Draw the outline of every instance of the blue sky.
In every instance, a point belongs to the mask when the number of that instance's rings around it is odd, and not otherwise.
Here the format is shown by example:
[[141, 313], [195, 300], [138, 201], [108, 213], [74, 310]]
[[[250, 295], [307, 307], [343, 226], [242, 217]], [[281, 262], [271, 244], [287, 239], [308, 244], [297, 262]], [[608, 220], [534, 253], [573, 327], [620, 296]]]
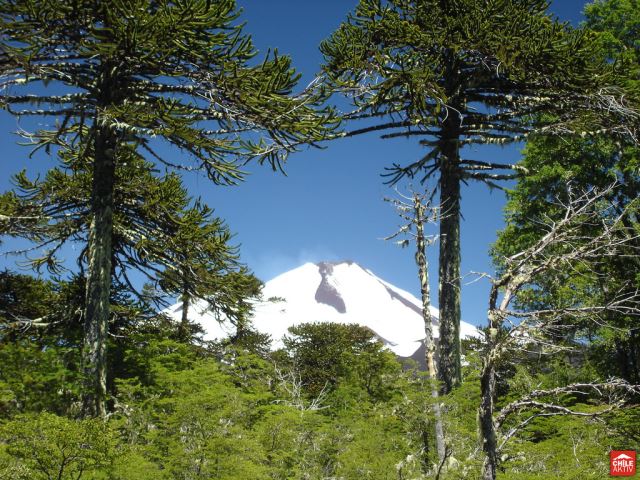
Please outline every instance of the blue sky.
[[[380, 173], [393, 162], [404, 162], [417, 158], [421, 151], [414, 140], [380, 140], [374, 134], [332, 142], [323, 150], [309, 149], [293, 155], [285, 167], [287, 177], [255, 164], [249, 167], [251, 174], [243, 184], [233, 187], [214, 186], [204, 176], [192, 175], [185, 179], [193, 196], [201, 196], [230, 226], [241, 249], [243, 259], [261, 279], [265, 280], [308, 261], [349, 259], [358, 262], [386, 280], [419, 296], [419, 286], [412, 250], [399, 248], [380, 239], [397, 230], [399, 219], [382, 197], [394, 195], [393, 190], [384, 185]], [[292, 55], [295, 67], [303, 74], [302, 84], [309, 82], [318, 70], [322, 59], [317, 47], [338, 25], [355, 6], [357, 0], [326, 0], [322, 2], [294, 0], [236, 0], [244, 10], [242, 19], [247, 22], [246, 31], [252, 35], [257, 48], [265, 53], [268, 48], [277, 48], [281, 54]], [[488, 250], [502, 224], [504, 196], [499, 190], [491, 192], [481, 184], [471, 184], [463, 189], [462, 209], [464, 217], [462, 224], [462, 272], [492, 272]], [[16, 137], [7, 132], [16, 131], [16, 120], [0, 111], [0, 140], [5, 157], [0, 167], [0, 189], [10, 189], [9, 176], [22, 168], [42, 168], [48, 162], [42, 158], [29, 162], [26, 158], [29, 149], [15, 146]], [[470, 323], [481, 324], [485, 321], [488, 287], [486, 280], [463, 286], [462, 301], [463, 318]], [[578, 22], [585, 2], [581, 0], [555, 0], [550, 9], [563, 20]], [[519, 158], [519, 148], [481, 147], [474, 154], [474, 158], [515, 161]], [[437, 293], [437, 245], [430, 252], [432, 290]], [[0, 267], [15, 268], [14, 260], [1, 256]]]

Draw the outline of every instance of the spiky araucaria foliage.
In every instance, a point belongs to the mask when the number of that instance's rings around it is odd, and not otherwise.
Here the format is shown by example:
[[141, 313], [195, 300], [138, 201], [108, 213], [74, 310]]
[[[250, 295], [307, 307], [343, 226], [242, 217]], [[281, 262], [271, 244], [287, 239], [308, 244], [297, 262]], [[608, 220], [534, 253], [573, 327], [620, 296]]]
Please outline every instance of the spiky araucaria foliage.
[[[50, 119], [50, 126], [26, 135], [35, 146], [49, 149], [63, 146], [90, 161], [92, 177], [87, 256], [87, 286], [85, 320], [85, 372], [87, 380], [83, 407], [87, 415], [105, 415], [106, 343], [112, 265], [116, 170], [132, 151], [158, 163], [179, 169], [202, 169], [216, 183], [233, 183], [243, 177], [238, 164], [252, 158], [269, 161], [276, 168], [296, 146], [320, 140], [336, 125], [331, 111], [316, 108], [323, 99], [312, 90], [293, 97], [291, 93], [298, 80], [288, 58], [268, 54], [262, 63], [251, 64], [256, 53], [249, 37], [241, 31], [234, 0], [117, 0], [113, 1], [79, 0], [63, 3], [53, 0], [10, 0], [0, 3], [0, 106], [16, 116], [33, 115]], [[169, 158], [159, 147], [163, 142], [184, 154], [184, 159]]]
[[616, 76], [614, 65], [606, 62], [591, 33], [584, 30], [575, 30], [553, 19], [547, 12], [548, 1], [539, 0], [361, 0], [355, 11], [321, 47], [326, 59], [325, 69], [331, 88], [345, 92], [352, 100], [354, 110], [347, 118], [368, 120], [368, 124], [345, 135], [378, 131], [383, 138], [416, 137], [427, 150], [419, 160], [393, 163], [386, 173], [392, 183], [406, 176], [427, 180], [437, 175], [440, 194], [440, 275], [441, 349], [439, 373], [447, 391], [460, 380], [459, 334], [460, 308], [460, 248], [459, 229], [461, 184], [474, 179], [495, 186], [497, 181], [515, 177], [521, 170], [514, 161], [481, 161], [464, 147], [491, 144], [504, 145], [519, 141], [537, 129], [549, 132], [566, 133], [607, 129], [622, 134], [634, 134], [635, 125], [619, 120], [638, 119], [633, 110], [619, 101], [614, 87]]
[[[112, 262], [114, 282], [131, 293], [142, 296], [130, 278], [132, 269], [138, 271], [160, 287], [161, 296], [153, 298], [160, 304], [164, 304], [162, 296], [181, 295], [187, 306], [191, 297], [206, 300], [214, 311], [231, 320], [242, 321], [250, 309], [247, 299], [259, 296], [261, 284], [240, 261], [238, 248], [232, 244], [232, 234], [222, 219], [215, 217], [212, 209], [199, 200], [190, 198], [179, 176], [174, 173], [159, 177], [153, 173], [153, 165], [130, 152], [129, 160], [118, 163], [116, 174]], [[29, 264], [38, 271], [44, 268], [58, 275], [70, 266], [59, 259], [59, 252], [68, 253], [68, 246], [85, 246], [76, 259], [81, 271], [86, 269], [89, 224], [91, 220], [89, 204], [92, 181], [88, 161], [79, 161], [73, 152], [62, 152], [64, 168], [53, 168], [41, 179], [30, 179], [24, 171], [14, 177], [15, 190], [0, 196], [4, 214], [13, 221], [6, 224], [4, 233], [29, 239], [34, 244], [23, 253], [42, 250], [41, 255], [32, 257]]]
[[[182, 317], [178, 335], [185, 340], [190, 339], [189, 308], [193, 299], [205, 300], [209, 310], [215, 314], [219, 321], [232, 321], [240, 330], [245, 326], [252, 308], [251, 300], [259, 298], [263, 284], [240, 262], [238, 248], [230, 244], [232, 236], [228, 227], [222, 220], [213, 216], [213, 210], [197, 201], [194, 205], [182, 212], [176, 226], [170, 236], [169, 244], [174, 245], [175, 249], [172, 254], [172, 263], [168, 265], [159, 277], [159, 285], [163, 291], [179, 295], [182, 303]], [[155, 245], [161, 249], [165, 241], [161, 241]]]
[[[29, 136], [39, 146], [49, 146], [63, 143], [81, 149], [92, 142], [100, 128], [106, 128], [121, 141], [135, 142], [135, 148], [150, 158], [179, 169], [204, 169], [215, 182], [230, 183], [242, 177], [236, 161], [256, 157], [278, 165], [298, 145], [322, 139], [335, 122], [331, 111], [316, 109], [322, 98], [311, 89], [295, 96], [290, 95], [300, 76], [291, 68], [290, 58], [267, 54], [263, 62], [251, 62], [258, 52], [237, 22], [238, 14], [234, 0], [189, 0], [175, 1], [119, 0], [111, 2], [79, 0], [61, 4], [53, 0], [9, 0], [0, 5], [0, 25], [2, 29], [0, 61], [0, 105], [15, 116], [34, 115], [49, 117], [57, 124]], [[160, 140], [179, 148], [185, 161], [165, 158], [157, 149]]]

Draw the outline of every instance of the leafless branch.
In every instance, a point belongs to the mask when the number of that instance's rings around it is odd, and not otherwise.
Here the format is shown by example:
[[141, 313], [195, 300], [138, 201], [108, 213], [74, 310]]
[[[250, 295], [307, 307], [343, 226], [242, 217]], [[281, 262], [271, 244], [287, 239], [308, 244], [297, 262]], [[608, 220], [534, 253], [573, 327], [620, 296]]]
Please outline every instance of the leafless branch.
[[[535, 390], [499, 410], [496, 417], [495, 398], [497, 369], [508, 351], [558, 352], [566, 347], [555, 340], [573, 330], [577, 318], [606, 328], [611, 313], [640, 318], [640, 293], [636, 286], [627, 283], [608, 293], [606, 300], [585, 301], [578, 298], [565, 304], [522, 311], [513, 307], [519, 292], [526, 288], [534, 288], [543, 279], [558, 273], [572, 272], [576, 274], [586, 271], [590, 275], [597, 275], [596, 269], [607, 257], [625, 255], [638, 259], [638, 233], [626, 220], [635, 213], [636, 202], [620, 205], [611, 200], [618, 185], [614, 183], [603, 189], [576, 190], [572, 185], [568, 185], [565, 200], [556, 199], [555, 205], [561, 213], [558, 218], [541, 218], [538, 223], [545, 233], [529, 247], [503, 260], [503, 268], [499, 278], [493, 279], [489, 301], [488, 324], [481, 377], [481, 405], [479, 411], [479, 419], [484, 455], [483, 479], [494, 478], [499, 459], [499, 453], [511, 438], [537, 418], [564, 415], [598, 418], [622, 406], [632, 397], [640, 394], [640, 385], [632, 385], [623, 380], [613, 379], [599, 383], [579, 383], [548, 390]], [[569, 394], [603, 398], [602, 407], [595, 411], [583, 411], [563, 404], [562, 397]], [[526, 417], [506, 431], [501, 430], [509, 416], [529, 413]]]
[[[601, 417], [621, 407], [631, 398], [640, 394], [640, 385], [633, 385], [622, 379], [613, 378], [605, 382], [595, 383], [577, 383], [548, 390], [535, 390], [528, 395], [503, 407], [495, 422], [497, 429], [501, 428], [509, 417], [520, 412], [534, 410], [532, 414], [511, 428], [503, 436], [497, 451], [502, 449], [509, 440], [530, 423], [537, 418], [546, 416], [567, 415], [595, 418]], [[606, 406], [596, 411], [581, 411], [548, 401], [542, 402], [536, 399], [543, 398], [557, 398], [564, 395], [579, 395], [584, 396], [595, 395], [601, 398], [606, 397]]]
[[272, 403], [282, 404], [296, 408], [302, 412], [307, 411], [319, 411], [330, 407], [323, 404], [328, 394], [328, 383], [326, 383], [315, 398], [308, 400], [304, 399], [303, 387], [303, 383], [299, 373], [293, 370], [289, 370], [284, 372], [276, 366], [275, 369], [276, 379], [279, 385], [289, 398], [276, 400]]

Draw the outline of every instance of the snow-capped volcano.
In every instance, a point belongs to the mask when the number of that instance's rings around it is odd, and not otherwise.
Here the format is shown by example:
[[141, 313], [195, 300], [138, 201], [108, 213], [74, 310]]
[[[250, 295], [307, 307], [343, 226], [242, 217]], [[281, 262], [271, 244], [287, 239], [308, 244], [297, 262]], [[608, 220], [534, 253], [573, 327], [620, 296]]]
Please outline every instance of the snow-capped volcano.
[[[254, 304], [253, 325], [260, 332], [270, 334], [277, 347], [290, 326], [312, 322], [331, 322], [363, 325], [374, 331], [387, 346], [399, 356], [404, 357], [416, 356], [424, 338], [424, 327], [421, 311], [421, 302], [413, 295], [390, 284], [355, 262], [330, 262], [308, 263], [280, 275], [267, 282], [263, 290], [263, 300]], [[199, 322], [206, 332], [205, 339], [210, 340], [224, 338], [233, 332], [233, 326], [218, 323], [202, 304], [195, 304], [190, 309], [190, 320]], [[478, 330], [467, 322], [461, 322], [461, 337], [478, 336]], [[434, 327], [434, 336], [438, 338], [438, 310], [431, 306], [432, 323]], [[166, 311], [178, 321], [181, 314], [181, 304], [177, 304]]]

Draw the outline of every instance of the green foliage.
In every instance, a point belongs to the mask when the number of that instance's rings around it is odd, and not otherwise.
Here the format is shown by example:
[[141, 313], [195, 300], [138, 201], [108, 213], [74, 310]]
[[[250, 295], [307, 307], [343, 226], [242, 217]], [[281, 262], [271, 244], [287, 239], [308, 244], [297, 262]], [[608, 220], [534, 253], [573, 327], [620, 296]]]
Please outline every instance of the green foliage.
[[[23, 275], [4, 271], [0, 276], [0, 310], [3, 314], [0, 323], [0, 361], [4, 367], [0, 371], [0, 415], [10, 417], [22, 413], [31, 413], [45, 410], [62, 415], [77, 415], [81, 373], [79, 347], [82, 335], [81, 313], [83, 309], [85, 284], [83, 279], [78, 277], [68, 282], [47, 282]], [[127, 352], [142, 350], [149, 340], [156, 337], [177, 337], [176, 325], [161, 315], [157, 315], [148, 305], [133, 300], [117, 286], [112, 289], [112, 318], [109, 326], [110, 336], [109, 363], [112, 371], [108, 378], [108, 388], [111, 393], [115, 392], [114, 378], [146, 377], [150, 362], [142, 355], [134, 356]]]
[[[59, 468], [68, 455], [62, 478], [75, 478], [83, 467], [82, 479], [132, 480], [221, 478], [227, 480], [266, 479], [280, 480], [327, 478], [394, 480], [398, 478], [426, 479], [435, 462], [430, 387], [416, 371], [401, 371], [389, 353], [382, 351], [369, 332], [353, 325], [342, 328], [302, 325], [294, 338], [296, 355], [312, 366], [311, 358], [333, 359], [335, 383], [317, 410], [309, 409], [309, 400], [297, 404], [282, 386], [281, 377], [270, 359], [266, 359], [233, 345], [220, 345], [210, 351], [167, 338], [159, 340], [155, 323], [130, 331], [130, 338], [117, 348], [124, 350], [114, 387], [114, 412], [107, 421], [91, 420], [79, 421], [43, 412], [59, 408], [60, 413], [74, 412], [58, 406], [56, 377], [45, 372], [60, 368], [51, 349], [38, 352], [34, 339], [6, 342], [0, 352], [17, 352], [2, 365], [23, 359], [5, 372], [15, 385], [23, 383], [30, 398], [21, 409], [0, 410], [0, 479], [47, 478], [45, 473]], [[502, 478], [534, 478], [552, 474], [555, 478], [570, 479], [579, 473], [588, 479], [601, 477], [610, 444], [633, 449], [638, 438], [636, 411], [614, 412], [606, 423], [585, 421], [579, 418], [550, 417], [533, 423], [507, 448]], [[464, 384], [449, 395], [441, 398], [451, 455], [441, 479], [476, 479], [481, 463], [477, 449], [476, 411], [479, 400], [479, 371], [475, 352], [468, 350]], [[536, 375], [522, 368], [509, 378], [510, 391], [499, 399], [502, 405], [533, 386], [549, 387], [594, 376], [590, 369], [572, 369], [563, 361], [545, 364]], [[567, 398], [567, 404], [588, 410], [598, 405], [585, 398]], [[302, 386], [302, 395], [311, 400], [317, 393], [312, 382]], [[69, 376], [65, 380], [66, 388], [76, 389], [80, 380]], [[367, 372], [376, 380], [371, 395], [366, 389]], [[322, 342], [321, 331], [341, 348], [331, 349], [331, 342]], [[316, 356], [309, 347], [312, 343], [320, 349]], [[387, 365], [382, 369], [376, 366], [375, 358]], [[279, 369], [286, 367], [281, 355], [280, 351]]]
[[621, 63], [627, 71], [626, 80], [627, 85], [630, 90], [640, 94], [640, 5], [637, 0], [597, 0], [585, 6], [586, 26], [598, 33], [600, 42], [604, 51], [610, 59]]
[[[360, 387], [371, 399], [381, 399], [386, 397], [389, 393], [385, 380], [397, 372], [398, 366], [392, 354], [382, 348], [382, 344], [371, 330], [357, 325], [349, 325], [334, 323], [314, 323], [289, 327], [290, 336], [286, 336], [284, 340], [285, 347], [291, 356], [292, 368], [298, 372], [306, 391], [312, 395], [317, 395], [324, 389], [334, 390], [341, 384]], [[350, 398], [356, 394], [353, 390], [345, 394]]]
[[[114, 227], [112, 243], [115, 285], [138, 294], [130, 278], [130, 269], [138, 270], [159, 285], [164, 295], [183, 295], [210, 300], [212, 308], [232, 319], [244, 318], [249, 306], [242, 300], [259, 294], [260, 284], [239, 261], [238, 249], [230, 243], [232, 234], [221, 218], [213, 217], [213, 210], [199, 200], [190, 199], [179, 175], [171, 173], [160, 177], [155, 174], [153, 165], [131, 152], [130, 156], [118, 164], [115, 173], [117, 178], [114, 195]], [[23, 222], [21, 227], [28, 228], [26, 238], [49, 246], [42, 256], [30, 261], [35, 269], [47, 268], [55, 273], [64, 270], [57, 257], [58, 252], [69, 244], [87, 245], [91, 218], [87, 207], [90, 203], [92, 176], [89, 162], [77, 159], [71, 151], [62, 155], [65, 168], [53, 168], [41, 179], [30, 180], [24, 171], [14, 177], [16, 190], [6, 193], [1, 197], [12, 202], [6, 213], [10, 217], [47, 219], [46, 223], [38, 221]], [[82, 250], [77, 262], [86, 267], [86, 250]]]
[[34, 320], [47, 315], [49, 306], [53, 296], [53, 287], [50, 282], [42, 281], [26, 275], [17, 275], [5, 270], [0, 273], [0, 324], [5, 325], [12, 322], [18, 322], [21, 320]]
[[[51, 247], [33, 266], [61, 274], [55, 255], [67, 243], [86, 245], [96, 203], [94, 162], [103, 153], [96, 139], [106, 132], [114, 139], [114, 208], [108, 390], [113, 412], [107, 420], [74, 420], [79, 411], [81, 322], [86, 286], [84, 276], [50, 282], [2, 271], [0, 278], [0, 479], [227, 479], [425, 479], [434, 472], [432, 391], [419, 372], [404, 371], [371, 331], [355, 325], [315, 324], [292, 327], [281, 352], [268, 352], [268, 341], [246, 323], [247, 297], [259, 294], [260, 284], [240, 262], [228, 228], [206, 205], [189, 197], [177, 174], [158, 175], [157, 165], [203, 169], [216, 183], [234, 183], [243, 177], [239, 164], [255, 156], [277, 167], [299, 144], [323, 139], [335, 125], [332, 111], [316, 111], [324, 96], [311, 91], [291, 97], [297, 78], [288, 58], [273, 54], [256, 64], [252, 43], [239, 26], [234, 2], [117, 0], [113, 2], [18, 0], [0, 3], [0, 79], [4, 86], [0, 106], [15, 114], [51, 116], [59, 122], [28, 137], [38, 146], [57, 154], [62, 164], [35, 181], [24, 172], [14, 177], [18, 190], [0, 196], [1, 233], [22, 237]], [[357, 117], [397, 116], [392, 123], [372, 128], [392, 130], [389, 136], [419, 135], [431, 150], [421, 161], [392, 170], [392, 180], [404, 175], [431, 174], [453, 161], [457, 180], [500, 180], [484, 171], [506, 166], [461, 159], [451, 146], [513, 142], [533, 128], [533, 122], [570, 122], [581, 107], [571, 103], [573, 92], [588, 93], [603, 81], [619, 80], [615, 65], [638, 65], [636, 1], [599, 1], [587, 8], [589, 31], [576, 31], [549, 18], [546, 1], [461, 1], [362, 0], [353, 16], [322, 46], [332, 87], [353, 89]], [[632, 148], [594, 135], [578, 140], [539, 138], [527, 146], [524, 166], [530, 173], [510, 195], [508, 224], [494, 250], [505, 255], [529, 245], [541, 235], [532, 218], [559, 214], [551, 200], [568, 181], [579, 187], [605, 186], [614, 178], [621, 182], [609, 200], [632, 206], [638, 195], [638, 153]], [[506, 449], [501, 478], [603, 478], [609, 447], [639, 448], [638, 408], [608, 414], [603, 423], [565, 416], [539, 417], [527, 423]], [[632, 317], [608, 318], [617, 331], [571, 323], [571, 336], [553, 340], [580, 344], [580, 355], [539, 360], [526, 351], [499, 370], [498, 406], [503, 406], [534, 388], [552, 388], [610, 373], [638, 376], [638, 338], [621, 334], [634, 326]], [[606, 301], [611, 291], [640, 281], [625, 259], [608, 259], [593, 270], [581, 267], [540, 280], [536, 288], [521, 291], [520, 306], [575, 305]], [[441, 401], [451, 454], [441, 479], [476, 478], [482, 462], [477, 445], [476, 413], [480, 395], [478, 355], [469, 350], [464, 384]], [[190, 325], [180, 330], [148, 305], [148, 289], [133, 301], [129, 269], [143, 270], [165, 294], [180, 295], [186, 309], [191, 298], [205, 298], [239, 326], [236, 337], [207, 348], [193, 346]], [[601, 407], [596, 397], [571, 394], [555, 400], [589, 414]], [[191, 164], [159, 155], [162, 141], [186, 153]], [[81, 251], [79, 265], [86, 266], [87, 251]], [[637, 79], [621, 82], [632, 91]], [[637, 228], [637, 209], [628, 221]], [[513, 424], [529, 414], [520, 411]]]
[[[623, 207], [630, 210], [625, 222], [625, 228], [637, 228], [637, 198], [640, 191], [640, 179], [637, 173], [639, 155], [637, 148], [624, 146], [605, 138], [567, 140], [541, 137], [529, 142], [525, 149], [523, 163], [532, 173], [519, 181], [516, 187], [510, 191], [506, 212], [507, 224], [494, 246], [494, 257], [497, 261], [530, 246], [544, 234], [541, 225], [558, 219], [563, 212], [558, 200], [567, 202], [567, 183], [575, 193], [593, 188], [603, 189], [614, 182], [619, 182], [607, 200], [612, 203], [611, 215], [617, 215]], [[629, 256], [605, 256], [597, 262], [586, 263], [537, 279], [533, 286], [520, 292], [518, 299], [519, 305], [526, 309], [605, 304], [625, 292], [632, 292], [638, 285], [637, 268], [629, 268], [639, 262], [630, 245]], [[621, 376], [635, 382], [639, 380], [638, 359], [638, 339], [634, 329], [635, 320], [631, 316], [609, 315], [598, 322], [586, 321], [573, 322], [573, 328], [566, 327], [565, 334], [570, 335], [558, 341], [576, 339], [590, 344], [589, 355], [603, 377]], [[601, 231], [590, 226], [585, 226], [582, 233], [586, 241]]]
[[591, 479], [600, 479], [605, 477], [609, 470], [608, 457], [610, 434], [603, 425], [593, 422], [582, 422], [572, 418], [560, 417], [550, 421], [534, 422], [529, 431], [525, 433], [525, 439], [514, 444], [507, 455], [509, 463], [507, 472], [497, 478], [512, 479], [528, 479], [551, 478], [574, 479], [586, 478]]
[[[385, 409], [376, 409], [367, 414], [350, 420], [349, 428], [354, 439], [340, 451], [338, 458], [339, 466], [337, 473], [344, 478], [358, 478], [372, 480], [394, 480], [398, 478], [398, 469], [409, 478], [420, 474], [420, 465], [418, 461], [408, 458], [406, 441], [403, 437], [403, 425], [391, 412]], [[393, 465], [397, 465], [395, 469], [388, 468]]]
[[[615, 410], [599, 419], [582, 418], [573, 416], [560, 416], [540, 417], [533, 420], [510, 443], [504, 454], [506, 470], [504, 478], [539, 478], [545, 476], [556, 478], [602, 478], [608, 471], [608, 451], [618, 445], [628, 445], [630, 449], [638, 448], [637, 423], [634, 418], [637, 413], [637, 408]], [[590, 365], [578, 363], [575, 357], [570, 361], [566, 358], [559, 358], [546, 362], [543, 370], [533, 374], [521, 366], [515, 376], [510, 380], [511, 390], [503, 402], [518, 398], [536, 389], [547, 389], [578, 382], [588, 382], [598, 378]], [[554, 400], [560, 404], [575, 410], [588, 413], [601, 409], [602, 399], [596, 396], [582, 395], [572, 392]], [[514, 418], [510, 424], [512, 426], [523, 420], [532, 413], [527, 411], [523, 416]]]
[[[163, 303], [168, 295], [180, 294], [187, 306], [190, 298], [205, 299], [213, 312], [239, 324], [245, 323], [250, 307], [247, 298], [259, 296], [261, 284], [240, 261], [237, 248], [230, 244], [232, 234], [222, 220], [213, 216], [213, 211], [198, 200], [192, 201], [176, 174], [156, 177], [151, 164], [133, 155], [125, 162], [120, 163], [116, 169], [115, 207], [112, 243], [113, 285], [111, 295], [112, 316], [108, 330], [115, 335], [128, 334], [134, 323], [147, 322], [154, 313], [147, 303], [151, 301]], [[4, 195], [13, 199], [11, 216], [49, 219], [43, 223], [31, 223], [28, 238], [54, 247], [32, 262], [36, 268], [46, 267], [55, 273], [63, 270], [56, 257], [62, 247], [88, 244], [91, 217], [87, 208], [90, 198], [92, 175], [86, 161], [80, 161], [69, 153], [65, 169], [51, 169], [42, 180], [30, 180], [24, 172], [15, 178], [19, 190]], [[67, 288], [67, 302], [60, 302], [59, 306], [66, 304], [65, 325], [74, 323], [79, 338], [82, 333], [79, 314], [85, 307], [86, 280], [78, 277], [68, 285], [77, 284], [73, 289]], [[130, 277], [133, 269], [147, 276], [161, 290], [152, 294], [138, 291]], [[110, 342], [111, 366], [117, 369], [121, 367], [123, 336]], [[177, 335], [188, 342], [199, 329], [183, 321]], [[87, 249], [82, 249], [77, 263], [82, 267], [88, 267]], [[131, 300], [132, 295], [138, 297], [138, 301]], [[124, 372], [112, 372], [118, 376]]]
[[[118, 149], [140, 152], [170, 167], [183, 168], [182, 162], [164, 158], [157, 153], [157, 139], [180, 149], [216, 182], [236, 182], [243, 174], [231, 157], [262, 157], [277, 165], [300, 142], [320, 139], [334, 119], [329, 110], [318, 115], [314, 107], [321, 99], [309, 91], [298, 97], [289, 96], [299, 77], [291, 67], [291, 59], [274, 54], [266, 56], [263, 62], [249, 62], [257, 54], [250, 39], [237, 21], [239, 13], [233, 0], [212, 2], [197, 0], [151, 3], [145, 0], [128, 0], [96, 4], [88, 0], [62, 5], [53, 0], [21, 0], [1, 3], [0, 13], [3, 59], [1, 72], [13, 90], [0, 96], [0, 106], [16, 114], [35, 114], [33, 107], [47, 106], [39, 113], [59, 118], [57, 127], [40, 131], [33, 137], [41, 147], [54, 148], [61, 144], [72, 145], [86, 155], [100, 116], [102, 125], [119, 133]], [[17, 92], [38, 83], [65, 88], [63, 93], [24, 95]], [[244, 134], [258, 129], [265, 137], [257, 138]], [[49, 68], [49, 62], [55, 62], [55, 68]]]
[[[562, 198], [567, 182], [576, 191], [594, 188], [603, 188], [615, 181], [618, 183], [607, 199], [615, 206], [612, 215], [624, 207], [630, 210], [624, 226], [638, 232], [638, 209], [637, 200], [640, 190], [640, 153], [637, 146], [601, 135], [596, 137], [576, 139], [538, 137], [529, 141], [524, 152], [523, 166], [530, 172], [509, 194], [507, 209], [507, 225], [494, 247], [494, 258], [509, 255], [533, 243], [541, 234], [539, 220], [553, 221], [560, 213], [560, 207], [553, 199]], [[637, 273], [639, 266], [637, 256], [632, 253], [636, 245], [631, 245], [627, 255], [603, 257], [596, 265], [585, 266], [540, 280], [535, 288], [521, 293], [520, 302], [524, 308], [547, 307], [555, 305], [606, 304], [613, 296], [632, 291], [640, 285]], [[638, 47], [638, 30], [640, 23], [640, 11], [636, 0], [599, 0], [585, 7], [586, 26], [596, 32], [600, 47], [608, 61], [620, 64], [621, 81], [631, 95], [638, 95], [638, 73], [640, 69], [640, 51]], [[596, 323], [613, 328], [600, 328], [591, 321], [577, 326], [573, 333], [589, 345], [586, 355], [601, 376], [621, 376], [636, 383], [640, 380], [640, 352], [634, 317], [621, 315], [609, 316]], [[584, 228], [585, 239], [593, 237], [598, 231], [591, 228]]]
[[0, 372], [0, 415], [9, 416], [18, 412], [34, 412], [46, 410], [64, 414], [70, 411], [78, 396], [78, 384], [79, 376], [76, 369], [79, 362], [78, 352], [73, 348], [52, 345], [45, 348], [27, 341], [23, 340], [9, 343], [0, 342], [0, 364], [4, 365]]
[[128, 354], [139, 359], [129, 360], [138, 364], [141, 358], [147, 361], [146, 377], [119, 381], [118, 419], [124, 436], [142, 447], [140, 452], [160, 469], [166, 471], [170, 478], [207, 478], [213, 474], [223, 478], [252, 478], [254, 473], [260, 478], [258, 469], [251, 465], [252, 448], [243, 435], [242, 422], [246, 421], [250, 412], [241, 391], [235, 388], [230, 378], [222, 373], [219, 364], [210, 360], [198, 361], [192, 349], [185, 345], [174, 341], [152, 341], [138, 349], [132, 349]]
[[[406, 166], [396, 164], [388, 170], [392, 182], [404, 176], [424, 175], [427, 179], [449, 161], [462, 169], [462, 178], [491, 183], [504, 177], [486, 171], [508, 169], [511, 165], [467, 159], [453, 158], [445, 141], [454, 143], [455, 148], [476, 144], [505, 144], [520, 140], [532, 129], [535, 118], [541, 112], [554, 113], [570, 123], [585, 106], [573, 97], [594, 92], [617, 77], [605, 60], [592, 32], [573, 29], [553, 19], [547, 12], [548, 2], [542, 0], [485, 2], [473, 0], [451, 2], [402, 0], [361, 0], [355, 11], [321, 47], [332, 87], [345, 90], [350, 94], [357, 109], [354, 118], [392, 116], [372, 127], [363, 127], [361, 131], [391, 130], [382, 137], [422, 136], [420, 143], [431, 149], [424, 157]], [[607, 122], [605, 111], [593, 121]], [[549, 116], [547, 120], [555, 123], [559, 117]]]
[[[613, 239], [637, 229], [638, 195], [640, 184], [637, 172], [637, 149], [603, 136], [589, 138], [559, 138], [537, 137], [528, 142], [522, 164], [529, 171], [508, 194], [509, 200], [506, 210], [507, 226], [500, 234], [492, 252], [500, 269], [505, 258], [531, 246], [546, 234], [548, 225], [561, 219], [570, 195], [597, 189], [602, 190], [616, 182], [600, 206], [604, 223], [629, 209], [620, 228], [612, 230]], [[585, 418], [552, 414], [544, 416], [535, 407], [526, 409], [509, 419], [505, 429], [522, 427], [517, 435], [509, 441], [501, 459], [506, 469], [504, 478], [602, 478], [608, 469], [605, 453], [616, 445], [637, 445], [637, 426], [634, 422], [633, 410], [622, 409], [603, 416], [604, 421], [593, 420], [588, 415], [602, 410], [605, 397], [572, 392], [545, 400], [581, 413]], [[498, 405], [503, 406], [535, 391], [560, 387], [576, 383], [587, 383], [617, 376], [638, 383], [638, 345], [635, 329], [637, 321], [632, 314], [606, 312], [583, 317], [568, 315], [559, 322], [557, 332], [543, 340], [556, 347], [565, 346], [565, 353], [545, 356], [545, 346], [539, 349], [542, 358], [524, 348], [522, 354], [510, 356], [507, 374], [498, 379], [504, 387]], [[517, 307], [525, 310], [572, 309], [604, 305], [637, 290], [636, 264], [638, 260], [635, 243], [631, 243], [619, 256], [604, 252], [596, 258], [554, 270], [534, 278], [533, 285], [518, 292]], [[561, 255], [567, 251], [575, 251], [602, 232], [603, 225], [583, 224], [570, 243], [558, 245], [549, 255]], [[625, 429], [620, 426], [628, 419]]]
[[[77, 330], [73, 317], [68, 315], [69, 309], [62, 303], [68, 288], [28, 276], [5, 271], [0, 273], [0, 375], [0, 416], [9, 417], [21, 412], [32, 412], [46, 409], [59, 413], [66, 413], [76, 398], [78, 377], [75, 371], [79, 360], [75, 345]], [[67, 339], [64, 343], [59, 341], [61, 331]]]
[[27, 478], [35, 480], [73, 480], [105, 478], [104, 474], [97, 476], [98, 472], [107, 472], [119, 453], [116, 443], [116, 436], [113, 430], [101, 420], [91, 420], [77, 421], [47, 413], [42, 413], [37, 415], [19, 417], [0, 426], [0, 448], [0, 478]]

